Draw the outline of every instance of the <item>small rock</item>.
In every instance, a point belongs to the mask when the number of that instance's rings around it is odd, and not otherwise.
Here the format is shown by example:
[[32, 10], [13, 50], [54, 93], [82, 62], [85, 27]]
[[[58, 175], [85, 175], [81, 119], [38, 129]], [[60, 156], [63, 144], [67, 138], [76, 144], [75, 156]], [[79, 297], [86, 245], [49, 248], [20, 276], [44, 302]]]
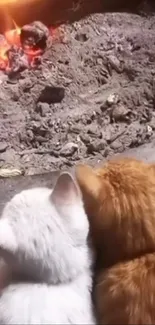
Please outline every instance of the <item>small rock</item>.
[[27, 133], [28, 138], [32, 141], [34, 139], [34, 135], [32, 131], [33, 130], [28, 129], [26, 133]]
[[42, 123], [38, 121], [39, 122], [33, 121], [32, 121], [31, 125], [31, 129], [34, 135], [39, 135], [44, 136], [46, 135], [48, 131], [48, 126], [47, 128], [46, 124]]
[[90, 130], [89, 128], [87, 132], [91, 137], [92, 138], [100, 138], [98, 139], [102, 138], [102, 132], [96, 129], [96, 127], [92, 127]]
[[110, 94], [100, 107], [101, 111], [104, 112], [110, 107], [113, 106], [113, 105], [118, 103], [119, 99], [118, 95], [114, 93]]
[[106, 102], [104, 103], [100, 106], [100, 110], [104, 113], [108, 108], [108, 106]]
[[111, 151], [110, 148], [106, 148], [104, 152], [103, 157], [107, 158], [110, 154]]
[[111, 66], [115, 71], [119, 73], [122, 72], [121, 64], [119, 60], [116, 56], [112, 55], [111, 54], [108, 58], [108, 60]]
[[65, 95], [65, 91], [63, 87], [57, 87], [49, 86], [45, 86], [45, 87], [42, 91], [38, 99], [38, 102], [42, 102], [50, 104], [54, 103], [58, 103], [62, 101]]
[[104, 150], [105, 146], [105, 142], [103, 141], [99, 141], [97, 140], [93, 142], [88, 144], [87, 147], [87, 152], [90, 154], [94, 152], [99, 152], [103, 150]]
[[102, 132], [102, 136], [107, 143], [111, 143], [111, 136], [112, 138], [111, 129], [109, 128], [107, 128], [106, 132], [104, 132], [106, 131]]
[[110, 146], [111, 149], [116, 150], [120, 149], [122, 147], [122, 143], [118, 140], [117, 140], [113, 142]]
[[76, 134], [79, 134], [81, 130], [81, 127], [79, 126], [75, 126], [75, 125], [71, 127], [70, 127], [68, 131], [69, 133], [73, 133], [72, 132]]
[[81, 141], [85, 144], [91, 143], [90, 142], [90, 137], [88, 135], [82, 134], [80, 136]]
[[91, 137], [94, 138], [102, 139], [103, 138], [102, 133], [103, 132], [100, 131], [96, 132], [96, 135], [94, 135], [92, 133]]
[[39, 136], [35, 136], [35, 141], [38, 141], [39, 143], [40, 144], [48, 141], [48, 139], [42, 136], [38, 135]]
[[113, 104], [117, 104], [118, 100], [119, 99], [117, 94], [113, 93], [109, 95], [106, 101], [106, 103], [110, 106], [115, 105]]
[[146, 129], [147, 127], [146, 134], [147, 132], [147, 137], [151, 137], [153, 133], [152, 127], [150, 125], [147, 125]]
[[0, 153], [1, 153], [5, 152], [8, 146], [6, 142], [0, 142]]
[[128, 121], [129, 119], [129, 115], [127, 115], [131, 112], [124, 106], [122, 105], [120, 106], [115, 106], [113, 110], [111, 112], [111, 116], [112, 120], [117, 121]]
[[97, 60], [96, 60], [98, 65], [103, 65], [103, 59], [101, 58], [97, 58]]
[[77, 151], [78, 147], [78, 145], [76, 143], [70, 142], [66, 144], [60, 151], [60, 155], [64, 156], [65, 157], [71, 156]]
[[45, 114], [49, 112], [49, 108], [50, 108], [48, 103], [43, 103], [39, 102], [36, 107], [36, 112], [40, 113], [41, 116], [44, 117], [47, 115]]

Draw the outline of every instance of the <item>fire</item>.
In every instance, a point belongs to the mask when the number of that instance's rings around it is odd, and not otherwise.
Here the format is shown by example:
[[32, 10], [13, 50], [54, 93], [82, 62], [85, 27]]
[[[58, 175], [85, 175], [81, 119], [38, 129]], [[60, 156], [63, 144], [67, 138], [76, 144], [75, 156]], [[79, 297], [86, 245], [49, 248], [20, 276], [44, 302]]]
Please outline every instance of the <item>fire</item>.
[[3, 5], [4, 4], [5, 5], [10, 3], [14, 3], [18, 1], [16, 0], [6, 0], [8, 1], [4, 0], [1, 0], [1, 3], [0, 4]]
[[4, 0], [0, 0], [0, 6], [11, 4], [13, 4], [17, 2], [17, 0], [6, 0], [8, 1]]
[[4, 35], [6, 40], [9, 45], [18, 45], [16, 46], [20, 45], [20, 39], [21, 29], [18, 27], [16, 27], [16, 28], [9, 31], [6, 31]]
[[[6, 9], [6, 6], [10, 5], [14, 4], [13, 5], [20, 2], [22, 0], [0, 0], [0, 6], [3, 7], [3, 5]], [[34, 2], [35, 1], [36, 3], [36, 0], [26, 0], [26, 2]]]
[[[14, 55], [17, 63], [19, 57], [21, 57], [20, 52], [24, 56], [24, 60], [28, 62], [26, 64], [30, 66], [34, 59], [39, 56], [42, 52], [43, 51], [39, 48], [37, 49], [30, 46], [21, 42], [21, 28], [19, 27], [13, 22], [15, 27], [14, 29], [8, 30], [4, 33], [4, 34], [0, 39], [0, 69], [3, 70], [10, 71], [8, 70], [12, 68], [12, 63], [10, 63], [9, 56], [9, 51], [16, 53]], [[12, 59], [13, 55], [12, 57], [11, 55], [11, 61]], [[19, 49], [19, 54], [18, 52]]]

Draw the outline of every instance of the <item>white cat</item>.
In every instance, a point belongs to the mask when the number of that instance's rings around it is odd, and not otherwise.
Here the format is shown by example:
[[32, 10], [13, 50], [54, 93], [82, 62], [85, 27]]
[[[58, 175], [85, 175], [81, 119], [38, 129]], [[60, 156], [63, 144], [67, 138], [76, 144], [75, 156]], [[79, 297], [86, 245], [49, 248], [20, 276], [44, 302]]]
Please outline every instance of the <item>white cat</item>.
[[84, 211], [83, 204], [79, 190], [72, 176], [68, 173], [63, 173], [60, 176], [53, 190], [45, 188], [37, 188], [24, 191], [14, 197], [5, 207], [0, 222], [0, 254], [14, 272], [30, 277], [35, 281], [29, 282], [18, 282], [11, 283], [1, 291], [0, 300], [0, 324], [8, 325], [17, 324], [95, 324], [95, 320], [91, 298], [92, 282], [92, 271], [93, 255], [87, 243], [87, 239], [89, 227], [87, 217]]

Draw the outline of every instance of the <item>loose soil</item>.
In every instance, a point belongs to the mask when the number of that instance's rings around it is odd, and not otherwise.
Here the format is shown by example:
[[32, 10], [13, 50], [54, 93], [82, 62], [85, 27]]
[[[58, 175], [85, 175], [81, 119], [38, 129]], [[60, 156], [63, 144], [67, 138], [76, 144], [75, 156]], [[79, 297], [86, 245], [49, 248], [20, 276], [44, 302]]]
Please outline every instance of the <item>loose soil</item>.
[[0, 167], [7, 167], [24, 168], [26, 174], [32, 174], [40, 172], [71, 167], [76, 163], [83, 162], [94, 164], [116, 153], [121, 153], [128, 148], [133, 148], [152, 141], [155, 135], [155, 13], [113, 13], [93, 14], [77, 22], [66, 24], [53, 31], [51, 39], [39, 65], [36, 69], [26, 70], [16, 77], [12, 79], [0, 71]]

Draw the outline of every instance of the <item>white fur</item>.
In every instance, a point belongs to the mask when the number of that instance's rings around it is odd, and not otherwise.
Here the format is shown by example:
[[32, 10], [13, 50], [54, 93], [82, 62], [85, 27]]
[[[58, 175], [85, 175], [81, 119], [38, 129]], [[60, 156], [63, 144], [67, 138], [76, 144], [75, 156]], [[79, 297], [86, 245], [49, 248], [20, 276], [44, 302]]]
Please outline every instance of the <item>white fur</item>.
[[[38, 188], [24, 191], [14, 197], [6, 206], [3, 212], [0, 222], [0, 254], [12, 269], [16, 272], [32, 277], [37, 283], [32, 282], [26, 283], [12, 283], [3, 290], [0, 297], [0, 324], [88, 324], [95, 324], [91, 298], [92, 280], [91, 268], [92, 266], [92, 255], [87, 243], [88, 229], [89, 231], [88, 221], [84, 211], [83, 204], [75, 183], [70, 175], [62, 174], [58, 183], [53, 191], [46, 188]], [[65, 182], [66, 182], [66, 192], [63, 194]], [[5, 237], [4, 234], [3, 229], [5, 229]]]

